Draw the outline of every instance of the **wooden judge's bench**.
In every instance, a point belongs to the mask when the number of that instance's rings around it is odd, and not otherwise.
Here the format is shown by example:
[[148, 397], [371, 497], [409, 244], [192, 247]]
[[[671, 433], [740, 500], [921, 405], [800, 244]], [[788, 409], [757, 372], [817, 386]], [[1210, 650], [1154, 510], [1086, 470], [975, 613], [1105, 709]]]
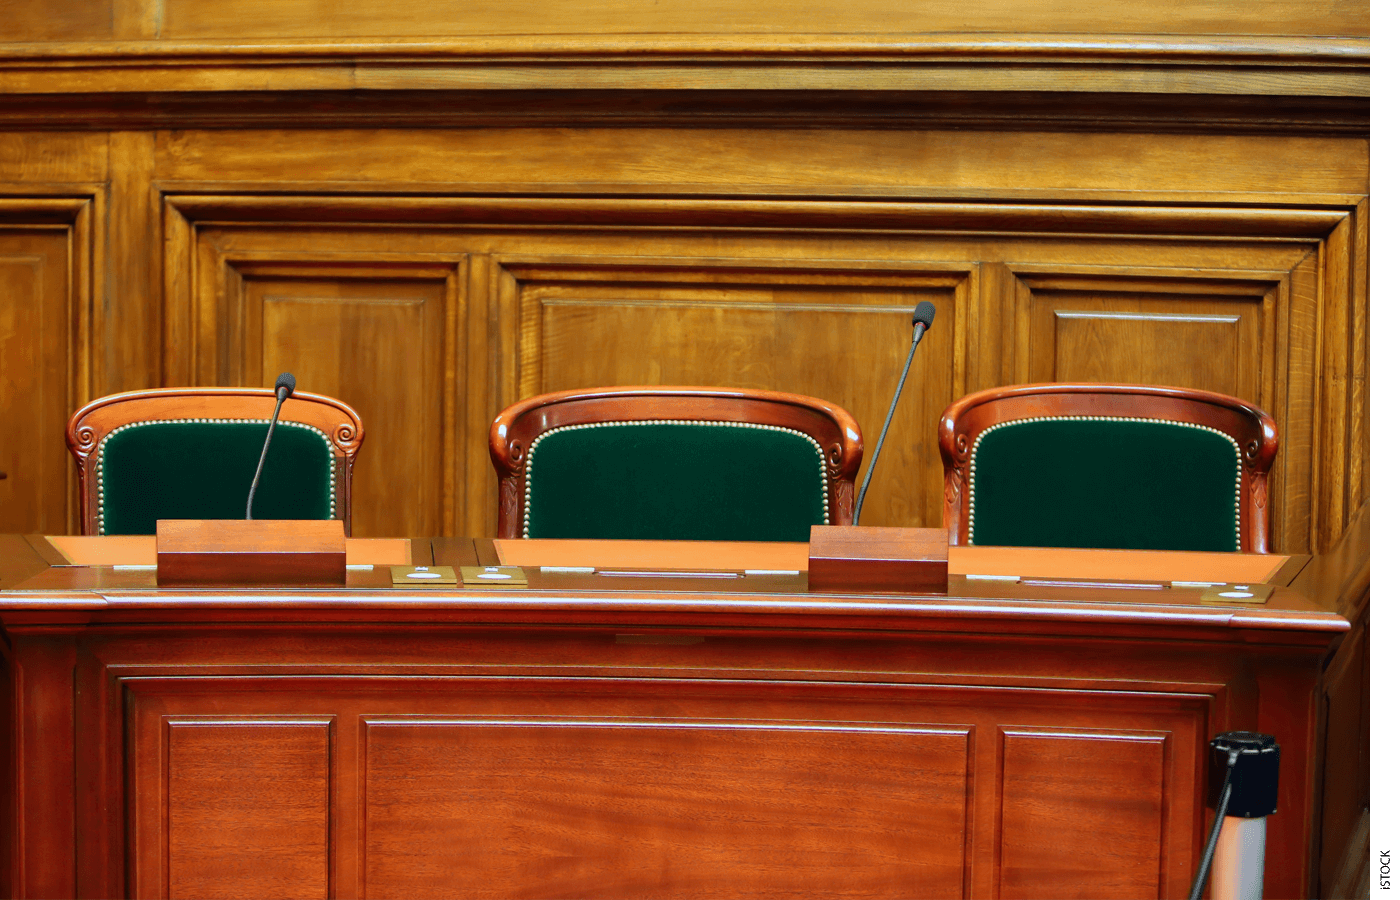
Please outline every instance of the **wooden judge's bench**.
[[[345, 587], [245, 589], [156, 587], [152, 538], [0, 537], [0, 623], [4, 630], [4, 664], [0, 888], [21, 897], [1185, 897], [1206, 835], [1209, 738], [1228, 729], [1272, 733], [1283, 749], [1279, 811], [1269, 819], [1266, 897], [1304, 897], [1316, 893], [1328, 770], [1324, 659], [1347, 640], [1349, 612], [1367, 590], [1364, 533], [1328, 557], [952, 548], [948, 595], [809, 593], [805, 545], [650, 544], [449, 539], [349, 541]], [[482, 566], [522, 566], [525, 586], [394, 586], [390, 565]], [[1209, 587], [1181, 582], [1246, 582], [1273, 586], [1264, 603], [1208, 598]]]

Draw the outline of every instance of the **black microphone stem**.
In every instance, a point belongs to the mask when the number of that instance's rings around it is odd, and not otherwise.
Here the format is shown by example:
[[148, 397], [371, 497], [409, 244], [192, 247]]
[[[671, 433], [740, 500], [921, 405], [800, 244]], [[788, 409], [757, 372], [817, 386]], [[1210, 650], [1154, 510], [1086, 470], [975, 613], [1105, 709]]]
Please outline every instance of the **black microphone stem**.
[[247, 502], [245, 519], [252, 520], [252, 507], [261, 472], [267, 456], [270, 443], [282, 404], [286, 398], [287, 394], [283, 388], [279, 388], [277, 392], [277, 400], [264, 444], [250, 489]]
[[915, 335], [882, 429], [860, 490], [855, 507], [852, 520], [852, 525], [858, 525], [863, 502], [877, 461], [895, 410], [897, 402], [901, 393], [923, 330], [916, 327]]

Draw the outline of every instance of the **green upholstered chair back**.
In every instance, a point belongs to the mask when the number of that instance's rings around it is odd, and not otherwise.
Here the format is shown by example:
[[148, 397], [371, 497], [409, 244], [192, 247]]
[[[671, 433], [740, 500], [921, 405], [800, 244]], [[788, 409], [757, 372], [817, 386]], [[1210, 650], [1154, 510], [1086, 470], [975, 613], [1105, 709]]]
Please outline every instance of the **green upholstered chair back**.
[[939, 433], [945, 466], [945, 518], [954, 544], [1216, 551], [1267, 550], [1267, 472], [1278, 445], [1273, 423], [1263, 411], [1235, 398], [1184, 389], [1120, 385], [1030, 385], [970, 395], [949, 407]]
[[547, 395], [519, 403], [499, 416], [492, 435], [493, 458], [502, 482], [498, 535], [511, 537], [668, 540], [807, 541], [812, 525], [849, 523], [852, 481], [860, 458], [859, 432], [852, 418], [835, 406], [798, 395], [695, 388], [615, 388]]
[[[248, 491], [266, 435], [275, 400], [272, 391], [249, 389], [166, 389], [103, 398], [77, 412], [69, 426], [69, 445], [80, 466], [84, 511], [84, 534], [154, 534], [158, 519], [243, 519]], [[350, 471], [364, 432], [354, 411], [337, 401], [302, 393], [284, 402], [252, 507], [255, 519], [347, 519]]]

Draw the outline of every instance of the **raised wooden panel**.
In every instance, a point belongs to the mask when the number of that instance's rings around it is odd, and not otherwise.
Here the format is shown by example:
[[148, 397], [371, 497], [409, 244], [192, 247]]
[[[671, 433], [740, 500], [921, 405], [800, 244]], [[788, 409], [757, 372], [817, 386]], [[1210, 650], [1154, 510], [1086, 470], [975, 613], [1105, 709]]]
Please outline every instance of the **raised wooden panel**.
[[85, 357], [85, 347], [76, 341], [84, 334], [86, 287], [76, 256], [86, 235], [67, 224], [7, 226], [6, 218], [80, 217], [83, 204], [62, 199], [57, 210], [42, 202], [5, 202], [0, 198], [0, 421], [0, 473], [0, 532], [67, 532], [73, 464], [63, 444], [63, 429], [79, 395], [73, 350]]
[[1169, 747], [1167, 734], [1088, 733], [1004, 729], [1002, 736], [999, 897], [1102, 898], [1109, 900], [1170, 896], [1164, 862]]
[[[144, 813], [167, 816], [156, 847], [143, 846], [142, 858], [153, 852], [165, 856], [165, 884], [156, 886], [160, 896], [175, 898], [239, 898], [248, 897], [323, 898], [328, 897], [332, 719], [243, 719], [234, 717], [199, 719], [168, 718], [165, 722], [165, 791], [142, 795]], [[138, 780], [160, 764], [154, 759], [139, 756], [135, 762]]]
[[1028, 275], [1020, 276], [1021, 303], [1028, 308], [1029, 345], [1024, 380], [1036, 382], [1079, 381], [1163, 384], [1216, 391], [1261, 402], [1271, 399], [1276, 348], [1272, 340], [1280, 276], [1254, 281], [1229, 282], [1207, 278], [1208, 272], [1143, 278]]
[[891, 0], [871, 0], [856, 4], [822, 0], [799, 7], [757, 5], [739, 0], [722, 0], [694, 6], [653, 4], [615, 0], [578, 5], [555, 1], [534, 7], [525, 23], [518, 8], [500, 1], [464, 6], [451, 0], [430, 0], [407, 8], [360, 0], [329, 5], [323, 0], [243, 0], [215, 5], [207, 0], [167, 0], [161, 5], [161, 36], [171, 39], [257, 37], [348, 37], [503, 34], [586, 34], [666, 32], [795, 34], [981, 32], [1065, 34], [1133, 33], [1196, 34], [1243, 33], [1286, 34], [1368, 34], [1366, 5], [1352, 0], [1321, 10], [1301, 0], [1281, 0], [1267, 30], [1247, 2], [1222, 3], [1194, 0], [1170, 8], [1146, 6], [1125, 0], [1106, 0], [1053, 11], [1035, 0], [1001, 0], [970, 9], [947, 0], [923, 3], [912, 9]]
[[963, 892], [969, 734], [918, 728], [651, 720], [596, 721], [556, 719], [531, 721], [369, 721], [365, 731], [365, 894], [378, 897], [600, 897], [709, 896], [816, 897], [830, 896], [959, 897]]
[[910, 345], [913, 307], [922, 300], [933, 302], [937, 314], [916, 355], [863, 515], [865, 524], [933, 527], [941, 521], [941, 495], [921, 489], [928, 479], [942, 479], [940, 462], [922, 437], [934, 433], [940, 412], [960, 391], [959, 343], [968, 294], [967, 271], [888, 271], [853, 262], [848, 268], [817, 269], [770, 261], [762, 269], [750, 261], [632, 264], [599, 260], [587, 265], [505, 262], [504, 302], [520, 309], [518, 397], [556, 390], [631, 384], [707, 385], [788, 391], [823, 398], [847, 409], [863, 427], [868, 455], [872, 451]]
[[462, 442], [448, 428], [460, 388], [455, 372], [462, 305], [462, 282], [458, 263], [412, 264], [363, 258], [352, 263], [315, 259], [273, 261], [210, 255], [211, 278], [222, 276], [223, 293], [203, 297], [196, 366], [204, 383], [270, 386], [283, 370], [297, 375], [299, 389], [335, 397], [354, 407], [366, 424], [366, 441], [355, 464], [352, 527], [356, 536], [429, 536], [453, 532], [457, 504], [450, 488], [462, 475], [448, 468]]

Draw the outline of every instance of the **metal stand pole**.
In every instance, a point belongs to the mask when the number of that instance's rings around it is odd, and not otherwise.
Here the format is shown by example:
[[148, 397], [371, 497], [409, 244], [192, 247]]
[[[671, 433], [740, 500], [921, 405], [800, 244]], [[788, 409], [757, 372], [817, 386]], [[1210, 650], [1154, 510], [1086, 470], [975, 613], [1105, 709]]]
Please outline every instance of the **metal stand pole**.
[[1207, 871], [1212, 871], [1212, 900], [1262, 900], [1267, 817], [1276, 811], [1279, 773], [1279, 748], [1272, 736], [1248, 732], [1228, 732], [1212, 739], [1212, 795], [1219, 791], [1215, 825], [1201, 861], [1191, 896], [1195, 900], [1201, 896]]

